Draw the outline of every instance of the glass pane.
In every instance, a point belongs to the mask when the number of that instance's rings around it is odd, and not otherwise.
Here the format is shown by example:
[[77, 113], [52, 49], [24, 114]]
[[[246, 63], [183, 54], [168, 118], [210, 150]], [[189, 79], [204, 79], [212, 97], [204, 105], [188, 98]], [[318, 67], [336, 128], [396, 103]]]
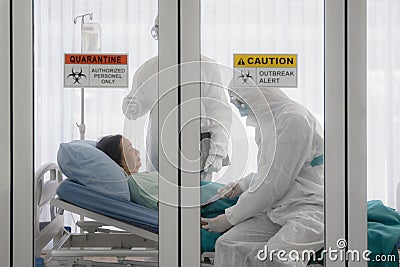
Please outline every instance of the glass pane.
[[[385, 1], [367, 0], [367, 7], [367, 178], [368, 249], [373, 252], [369, 257], [371, 261], [380, 261], [384, 264], [397, 266], [398, 258], [396, 247], [397, 235], [391, 235], [400, 228], [396, 225], [396, 229], [390, 229], [387, 224], [388, 220], [380, 216], [376, 219], [372, 216], [384, 214], [386, 218], [398, 218], [397, 212], [400, 208], [400, 178], [399, 155], [400, 140], [399, 136], [400, 130], [400, 111], [399, 107], [400, 95], [400, 53], [398, 49], [400, 42], [400, 3], [396, 1]], [[377, 226], [381, 233], [388, 232], [392, 238], [374, 235]], [[370, 218], [374, 218], [375, 223], [369, 223]], [[391, 249], [382, 249], [384, 245]]]
[[[258, 266], [263, 261], [278, 261], [276, 253], [268, 256], [266, 250], [282, 250], [288, 261], [302, 260], [309, 263], [309, 257], [292, 258], [288, 255], [298, 255], [307, 249], [316, 253], [324, 247], [324, 166], [323, 162], [324, 146], [324, 2], [320, 0], [309, 1], [273, 0], [228, 1], [203, 0], [201, 4], [201, 34], [202, 74], [207, 82], [215, 83], [219, 86], [210, 87], [213, 92], [202, 91], [206, 117], [225, 127], [227, 134], [223, 143], [220, 138], [213, 142], [217, 149], [215, 161], [210, 165], [216, 169], [212, 174], [213, 186], [201, 187], [202, 198], [217, 188], [231, 189], [225, 197], [202, 209], [202, 216], [215, 219], [205, 220], [202, 231], [202, 250], [215, 252], [215, 264], [219, 266]], [[214, 107], [207, 103], [210, 94], [217, 94], [222, 87], [223, 92], [218, 99], [220, 105]], [[220, 116], [229, 109], [232, 114], [230, 120]], [[213, 75], [206, 76], [210, 71], [210, 61], [219, 67], [212, 69]], [[217, 213], [207, 214], [212, 204]], [[219, 162], [218, 158], [229, 159], [226, 164]], [[211, 141], [216, 134], [211, 130]], [[220, 234], [211, 233], [207, 228]]]
[[[34, 0], [34, 72], [35, 106], [35, 171], [48, 162], [58, 162], [64, 181], [57, 191], [58, 196], [68, 202], [51, 202], [65, 209], [63, 216], [54, 213], [48, 201], [56, 189], [56, 172], [50, 172], [44, 175], [44, 190], [39, 203], [37, 225], [34, 232], [37, 238], [51, 220], [62, 236], [69, 230], [76, 238], [65, 241], [59, 251], [60, 258], [53, 257], [53, 261], [66, 262], [66, 258], [61, 257], [67, 248], [72, 255], [73, 247], [87, 247], [83, 256], [72, 256], [81, 264], [86, 266], [90, 261], [119, 263], [127, 265], [145, 261], [156, 264], [158, 259], [157, 249], [158, 213], [157, 201], [158, 187], [158, 177], [156, 172], [145, 173], [150, 167], [148, 154], [158, 156], [157, 146], [149, 147], [150, 134], [146, 134], [157, 119], [151, 112], [158, 92], [154, 87], [152, 91], [146, 91], [143, 83], [153, 74], [158, 72], [157, 56], [158, 52], [158, 43], [155, 39], [157, 31], [154, 21], [158, 13], [158, 1], [108, 0]], [[42, 249], [50, 239], [37, 239], [37, 256], [45, 257]], [[44, 251], [50, 251], [61, 236], [55, 234], [53, 243], [49, 243]], [[133, 235], [134, 226], [140, 230], [137, 235]], [[122, 251], [124, 255], [115, 255], [115, 249]], [[94, 219], [105, 224], [93, 223]], [[82, 211], [80, 207], [91, 211]]]
[[399, 126], [398, 117], [400, 113], [398, 108], [400, 79], [400, 65], [396, 60], [400, 55], [397, 49], [400, 42], [400, 38], [398, 38], [400, 20], [397, 15], [400, 14], [399, 3], [395, 2], [385, 2], [368, 0], [368, 35], [368, 70], [367, 68], [368, 82], [367, 86], [368, 92], [367, 96], [368, 104], [368, 177], [368, 200], [379, 199], [393, 208], [398, 207], [398, 197], [396, 197], [397, 184], [400, 182], [400, 171], [396, 163], [399, 156], [396, 148], [399, 144], [398, 136]]

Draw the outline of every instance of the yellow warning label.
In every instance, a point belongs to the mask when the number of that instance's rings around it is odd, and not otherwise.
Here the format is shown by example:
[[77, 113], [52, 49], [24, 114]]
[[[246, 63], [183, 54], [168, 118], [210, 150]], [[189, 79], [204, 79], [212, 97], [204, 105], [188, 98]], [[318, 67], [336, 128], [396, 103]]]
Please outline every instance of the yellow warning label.
[[245, 68], [253, 68], [251, 67], [258, 68], [262, 67], [271, 68], [293, 68], [297, 67], [297, 54], [234, 54], [234, 67], [236, 68], [240, 67]]

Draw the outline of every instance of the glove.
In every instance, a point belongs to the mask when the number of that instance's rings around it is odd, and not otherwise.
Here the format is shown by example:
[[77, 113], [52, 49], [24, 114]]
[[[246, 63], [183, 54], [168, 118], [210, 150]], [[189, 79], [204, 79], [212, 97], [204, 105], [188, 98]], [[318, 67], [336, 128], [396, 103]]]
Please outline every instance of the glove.
[[204, 172], [218, 172], [222, 167], [222, 163], [223, 159], [221, 156], [217, 155], [211, 155], [207, 157], [204, 169]]
[[214, 218], [201, 218], [201, 223], [203, 228], [211, 232], [221, 233], [226, 231], [227, 230], [232, 227], [232, 226], [227, 219], [225, 213]]
[[125, 97], [124, 97], [122, 106], [123, 112], [127, 118], [131, 120], [135, 120], [139, 117], [138, 114], [140, 113], [141, 107], [140, 103], [139, 102], [136, 97], [134, 97], [129, 95]]
[[230, 183], [218, 189], [217, 192], [219, 195], [223, 195], [224, 197], [232, 199], [242, 194], [243, 192], [238, 182], [230, 182]]

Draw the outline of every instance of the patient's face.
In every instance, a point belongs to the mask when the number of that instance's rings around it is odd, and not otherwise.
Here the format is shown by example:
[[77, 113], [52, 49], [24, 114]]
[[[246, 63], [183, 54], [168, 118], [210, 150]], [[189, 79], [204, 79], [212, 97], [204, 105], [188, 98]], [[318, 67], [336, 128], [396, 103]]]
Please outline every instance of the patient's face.
[[132, 143], [127, 139], [123, 137], [121, 140], [122, 154], [122, 164], [125, 171], [127, 174], [137, 173], [139, 169], [141, 166], [141, 161], [140, 154], [139, 150], [136, 149], [132, 147]]

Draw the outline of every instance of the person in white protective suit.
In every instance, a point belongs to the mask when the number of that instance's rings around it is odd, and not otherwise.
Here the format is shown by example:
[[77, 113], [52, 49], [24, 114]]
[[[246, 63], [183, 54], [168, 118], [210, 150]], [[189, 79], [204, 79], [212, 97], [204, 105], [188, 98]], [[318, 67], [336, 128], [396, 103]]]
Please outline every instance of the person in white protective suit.
[[[323, 247], [324, 235], [324, 171], [323, 162], [324, 144], [322, 127], [314, 116], [303, 106], [293, 101], [278, 88], [236, 88], [231, 85], [231, 102], [238, 108], [242, 116], [247, 116], [246, 121], [247, 126], [254, 126], [256, 131], [255, 140], [258, 147], [258, 168], [257, 173], [248, 175], [237, 182], [232, 182], [221, 189], [221, 193], [230, 198], [239, 197], [237, 204], [225, 210], [225, 214], [210, 219], [202, 218], [203, 227], [214, 232], [226, 232], [216, 241], [215, 266], [306, 266], [307, 260], [295, 259], [296, 251], [300, 256], [304, 250], [312, 250], [316, 252]], [[276, 252], [283, 250], [288, 254], [284, 257], [278, 257]], [[290, 258], [288, 253], [292, 253]]]
[[[229, 164], [228, 150], [229, 144], [229, 133], [232, 122], [232, 112], [223, 88], [221, 85], [221, 75], [217, 63], [203, 55], [201, 58], [201, 121], [201, 168], [201, 178], [205, 180], [212, 180], [212, 172], [217, 172], [224, 166]], [[150, 112], [146, 141], [147, 163], [146, 169], [149, 171], [158, 171], [158, 114], [153, 111], [158, 99], [158, 56], [154, 56], [142, 64], [134, 74], [131, 92], [123, 99], [122, 110], [126, 117], [131, 120], [135, 120]], [[158, 40], [158, 15], [151, 33], [154, 39]]]

